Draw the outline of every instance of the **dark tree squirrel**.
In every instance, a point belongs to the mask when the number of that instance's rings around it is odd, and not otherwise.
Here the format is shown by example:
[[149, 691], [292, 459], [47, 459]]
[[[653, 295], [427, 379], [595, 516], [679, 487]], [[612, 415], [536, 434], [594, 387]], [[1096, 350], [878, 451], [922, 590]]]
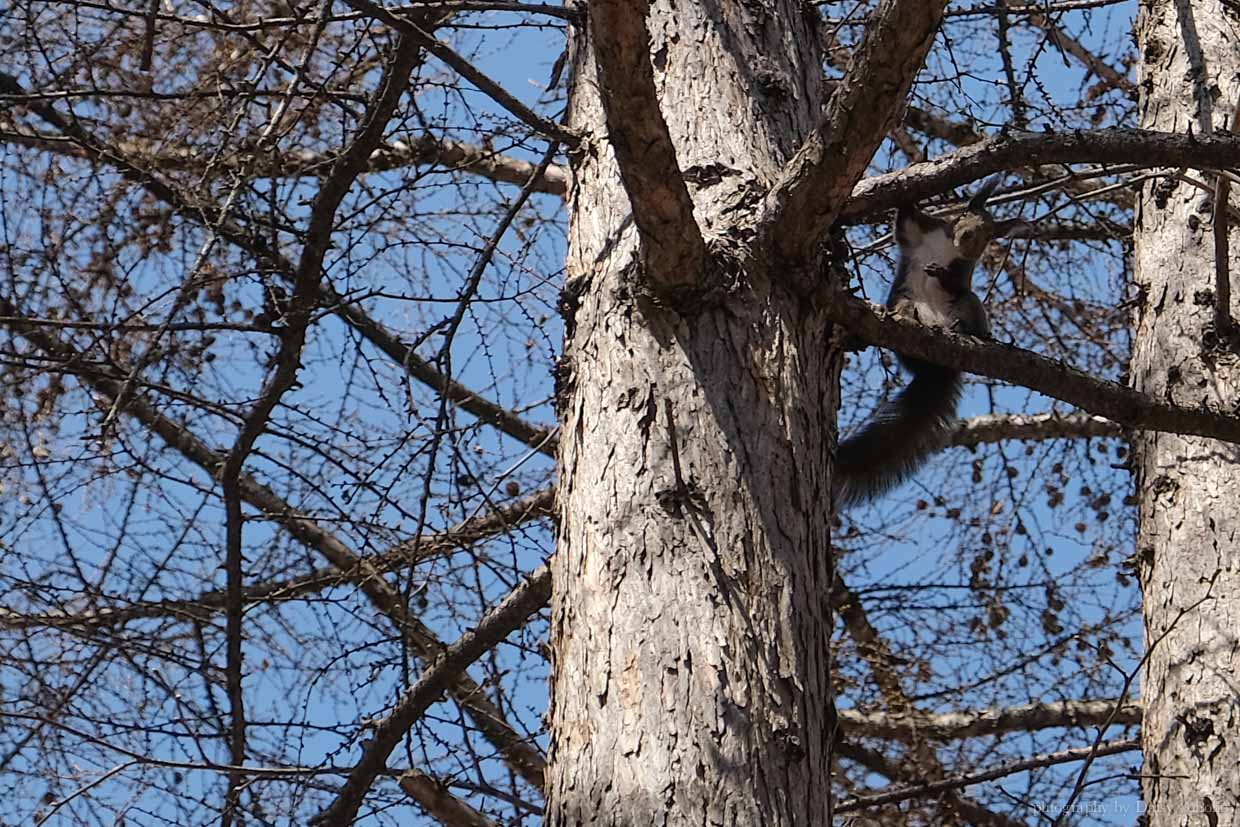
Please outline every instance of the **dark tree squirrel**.
[[[986, 311], [971, 287], [972, 275], [978, 260], [990, 242], [1025, 224], [1021, 219], [996, 222], [984, 206], [999, 180], [996, 176], [980, 188], [954, 222], [932, 217], [911, 206], [899, 208], [893, 230], [899, 249], [897, 273], [886, 302], [886, 308], [927, 325], [982, 338], [990, 338]], [[835, 458], [836, 506], [845, 506], [872, 499], [908, 479], [943, 443], [953, 424], [963, 385], [961, 371], [896, 353], [900, 362], [913, 378], [906, 387], [878, 410], [858, 431], [839, 443]]]

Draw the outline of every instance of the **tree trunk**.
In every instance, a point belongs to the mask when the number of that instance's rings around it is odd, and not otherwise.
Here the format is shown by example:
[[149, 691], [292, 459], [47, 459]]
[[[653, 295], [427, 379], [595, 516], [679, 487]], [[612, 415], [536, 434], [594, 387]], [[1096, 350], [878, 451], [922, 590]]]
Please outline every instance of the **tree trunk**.
[[827, 823], [832, 719], [828, 675], [830, 451], [840, 365], [821, 312], [778, 271], [721, 251], [744, 249], [745, 238], [719, 236], [739, 212], [755, 207], [821, 111], [817, 35], [807, 13], [797, 1], [757, 4], [722, 0], [716, 3], [656, 3], [648, 19], [656, 89], [704, 234], [716, 251], [706, 279], [723, 286], [693, 307], [668, 308], [645, 289], [629, 205], [607, 136], [599, 88], [592, 45], [582, 32], [575, 38], [570, 123], [585, 136], [575, 158], [565, 312], [566, 347], [557, 382], [562, 421], [558, 549], [553, 565], [553, 740], [547, 780], [548, 825], [611, 824], [821, 825]]
[[[1150, 826], [1240, 824], [1240, 722], [1236, 701], [1237, 629], [1240, 625], [1240, 510], [1239, 455], [1236, 446], [1202, 438], [1144, 431], [1135, 438], [1140, 514], [1138, 546], [1149, 659], [1143, 678], [1144, 797]], [[1215, 264], [1210, 193], [1170, 178], [1145, 185], [1135, 227], [1135, 273], [1140, 301], [1131, 369], [1132, 386], [1158, 399], [1232, 412], [1240, 400], [1235, 345], [1221, 345], [1214, 322]], [[1141, 60], [1140, 126], [1151, 129], [1206, 134], [1231, 123], [1239, 88], [1240, 54], [1235, 15], [1219, 2], [1144, 2], [1137, 28]]]

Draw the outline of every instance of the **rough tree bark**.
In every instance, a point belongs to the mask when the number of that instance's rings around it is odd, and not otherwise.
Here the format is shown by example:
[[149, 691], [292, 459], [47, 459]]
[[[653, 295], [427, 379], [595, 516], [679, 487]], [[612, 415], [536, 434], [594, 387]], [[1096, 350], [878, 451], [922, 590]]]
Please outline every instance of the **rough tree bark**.
[[[643, 4], [621, 4], [615, 21], [592, 3], [590, 31], [575, 38], [570, 125], [584, 136], [575, 157], [565, 311], [566, 351], [558, 379], [562, 423], [558, 551], [553, 564], [553, 740], [547, 784], [548, 825], [750, 824], [804, 825], [825, 823], [829, 790], [828, 591], [829, 450], [839, 366], [822, 313], [757, 263], [723, 253], [706, 256], [702, 279], [717, 289], [669, 303], [650, 293], [647, 269], [666, 265], [666, 246], [679, 245], [691, 259], [701, 247], [682, 235], [660, 237], [681, 206], [673, 181], [649, 182], [647, 222], [624, 188], [614, 152], [641, 155], [648, 147], [618, 144], [616, 128], [608, 134], [603, 103], [608, 96], [631, 98], [607, 114], [642, 118], [640, 142], [658, 141], [654, 112], [634, 113], [631, 103], [643, 95], [641, 71], [597, 71], [598, 26], [619, 26]], [[805, 9], [795, 0], [761, 4], [722, 2], [655, 4], [647, 16], [653, 84], [702, 233], [716, 250], [739, 250], [747, 240], [730, 231], [738, 214], [752, 213], [821, 112], [816, 33]], [[664, 273], [652, 280], [679, 291], [693, 274]], [[652, 166], [669, 162], [662, 150], [649, 152]], [[639, 239], [652, 249], [639, 256]]]
[[[1240, 623], [1240, 510], [1239, 448], [1205, 438], [1143, 431], [1135, 439], [1140, 515], [1138, 547], [1149, 658], [1143, 678], [1144, 795], [1150, 827], [1240, 824], [1240, 721], [1235, 700], [1236, 630]], [[1219, 341], [1214, 327], [1215, 264], [1210, 195], [1200, 189], [1170, 178], [1145, 185], [1135, 223], [1135, 275], [1140, 298], [1131, 369], [1132, 386], [1157, 398], [1233, 412], [1240, 401], [1240, 365], [1235, 341]], [[1140, 56], [1140, 126], [1203, 135], [1230, 124], [1240, 88], [1240, 49], [1236, 13], [1225, 3], [1158, 0], [1143, 3], [1137, 28]]]
[[825, 309], [834, 296], [822, 239], [897, 116], [940, 23], [945, 0], [884, 0], [875, 8], [846, 76], [824, 109], [814, 10], [792, 0], [763, 5], [734, 0], [687, 4], [594, 0], [586, 38], [575, 38], [570, 123], [577, 132], [569, 237], [565, 356], [557, 379], [562, 423], [558, 551], [554, 562], [552, 748], [546, 786], [548, 824], [641, 824], [817, 825], [830, 822], [830, 745], [835, 727], [828, 666], [830, 463], [840, 363]]

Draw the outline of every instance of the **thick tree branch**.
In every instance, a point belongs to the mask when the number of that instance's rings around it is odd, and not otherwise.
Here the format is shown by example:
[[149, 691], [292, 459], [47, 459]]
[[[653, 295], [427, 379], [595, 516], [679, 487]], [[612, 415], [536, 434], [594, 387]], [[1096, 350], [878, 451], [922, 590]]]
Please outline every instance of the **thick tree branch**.
[[364, 797], [376, 778], [385, 768], [389, 756], [415, 722], [472, 663], [522, 625], [550, 599], [551, 580], [549, 571], [544, 565], [482, 618], [477, 627], [446, 649], [425, 671], [414, 686], [408, 690], [391, 713], [378, 724], [364, 750], [361, 758], [333, 803], [312, 821], [323, 827], [346, 827], [354, 822]]
[[670, 133], [659, 104], [650, 57], [650, 36], [645, 22], [650, 10], [647, 0], [595, 0], [590, 4], [589, 29], [609, 138], [633, 212], [634, 222], [640, 234], [646, 277], [658, 292], [689, 288], [699, 283], [706, 256], [706, 246], [693, 211], [693, 203], [677, 160]]
[[1033, 389], [1129, 428], [1208, 437], [1240, 445], [1240, 417], [1202, 408], [1188, 408], [1157, 401], [1115, 382], [1097, 379], [1068, 365], [1010, 345], [945, 334], [838, 292], [827, 299], [827, 312], [830, 318], [866, 341], [908, 355]]
[[980, 4], [969, 7], [950, 10], [946, 12], [946, 17], [990, 16], [1000, 13], [1027, 15], [1061, 14], [1066, 12], [1098, 8], [1128, 2], [1128, 0], [1042, 0], [1035, 4], [1005, 3], [1000, 5], [990, 4]]
[[[905, 112], [905, 125], [928, 136], [942, 140], [959, 147], [971, 145], [984, 140], [985, 136], [969, 124], [953, 120], [910, 105]], [[1071, 194], [1080, 196], [1097, 197], [1098, 193], [1092, 192], [1088, 182], [1072, 176], [1068, 168], [1061, 165], [1051, 165], [1045, 168], [1031, 168], [1035, 176], [1029, 176], [1031, 181], [1049, 177], [1052, 181], [1061, 180], [1060, 187]], [[1131, 193], [1123, 189], [1104, 190], [1105, 199], [1125, 209], [1131, 209], [1134, 203]], [[1043, 237], [1042, 230], [1037, 230], [1038, 237]]]
[[971, 447], [982, 444], [1016, 440], [1039, 440], [1096, 437], [1117, 437], [1123, 434], [1121, 426], [1106, 418], [1084, 414], [1065, 414], [1045, 413], [1030, 415], [982, 415], [958, 422], [949, 437], [950, 445], [960, 447]]
[[498, 827], [497, 823], [488, 818], [464, 801], [456, 797], [437, 779], [429, 775], [411, 769], [400, 776], [398, 782], [402, 790], [419, 804], [425, 812], [447, 827]]
[[945, 0], [883, 0], [867, 27], [864, 41], [852, 58], [848, 72], [831, 97], [821, 122], [787, 166], [766, 198], [761, 228], [781, 256], [790, 260], [808, 260], [844, 206], [845, 202], [884, 138], [897, 125], [910, 88], [929, 51], [942, 18]]
[[1228, 168], [1240, 164], [1240, 136], [1222, 133], [1207, 136], [1185, 135], [1138, 129], [1117, 128], [1064, 133], [1007, 133], [990, 137], [933, 160], [862, 180], [854, 189], [839, 217], [844, 220], [854, 220], [957, 188], [994, 173], [1039, 165], [1061, 163], [1128, 164], [1143, 167], [1188, 167], [1210, 169]]
[[1138, 725], [1141, 721], [1141, 706], [1137, 703], [1123, 703], [1116, 714], [1116, 700], [1039, 703], [1013, 707], [935, 714], [894, 715], [889, 713], [865, 713], [850, 709], [838, 709], [839, 721], [849, 736], [907, 740], [914, 737], [922, 737], [938, 741], [945, 741], [1015, 732], [1023, 732], [1054, 728], [1098, 726], [1107, 723], [1117, 725]]
[[[937, 138], [958, 147], [965, 146], [984, 140], [985, 136], [971, 124], [955, 120], [909, 104], [905, 110], [902, 125], [932, 138]], [[1066, 191], [1075, 195], [1095, 197], [1087, 181], [1073, 177], [1068, 169], [1061, 165], [1051, 165], [1045, 168], [1034, 168], [1029, 170], [1037, 175], [1030, 176], [1031, 180], [1050, 179], [1054, 181], [1059, 180], [1059, 186]], [[1107, 200], [1125, 209], [1131, 209], [1134, 203], [1131, 193], [1123, 189], [1112, 189], [1102, 193]], [[1054, 237], [1093, 238], [1101, 233], [1095, 230], [1091, 233]], [[903, 139], [899, 134], [902, 128], [893, 129], [892, 137], [899, 145]], [[827, 80], [826, 87], [833, 90], [840, 84], [837, 80]], [[1034, 233], [1038, 238], [1047, 237], [1040, 226]], [[924, 161], [925, 157], [913, 158], [910, 154], [910, 161], [915, 164]], [[827, 60], [831, 60], [834, 50], [827, 48]]]

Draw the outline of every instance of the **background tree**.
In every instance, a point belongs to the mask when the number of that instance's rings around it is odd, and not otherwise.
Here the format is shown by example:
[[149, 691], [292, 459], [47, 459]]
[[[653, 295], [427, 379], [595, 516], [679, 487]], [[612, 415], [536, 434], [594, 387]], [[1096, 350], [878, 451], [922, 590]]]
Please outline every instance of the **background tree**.
[[[1142, 784], [1150, 825], [1233, 822], [1240, 816], [1235, 775], [1219, 769], [1234, 756], [1234, 690], [1229, 679], [1237, 613], [1233, 562], [1236, 552], [1237, 453], [1235, 445], [1174, 434], [1142, 433], [1136, 439], [1141, 516], [1136, 551], [1140, 565], [1148, 660], [1143, 690], [1145, 710], [1142, 737], [1146, 758]], [[1155, 397], [1236, 410], [1236, 332], [1229, 285], [1235, 261], [1229, 245], [1229, 179], [1221, 174], [1210, 193], [1177, 176], [1153, 183], [1143, 190], [1134, 233], [1134, 274], [1138, 299], [1130, 382], [1134, 388]], [[1233, 127], [1240, 105], [1237, 15], [1230, 4], [1186, 6], [1154, 2], [1143, 7], [1136, 30], [1141, 59], [1141, 126], [1152, 130], [1192, 129], [1206, 135]]]
[[[1225, 662], [1226, 481], [1240, 427], [1228, 414], [1230, 349], [1215, 311], [1213, 174], [1234, 164], [1230, 5], [1148, 4], [1132, 51], [1133, 4], [1091, 0], [1021, 4], [831, 3], [549, 6], [469, 0], [411, 5], [55, 1], [15, 4], [0, 23], [0, 356], [11, 392], [1, 413], [0, 782], [16, 823], [382, 823], [515, 824], [702, 819], [822, 824], [828, 809], [877, 824], [1051, 824], [1069, 802], [1072, 823], [1132, 823], [1137, 805], [1137, 593], [1128, 560], [1140, 552], [1157, 727], [1146, 726], [1145, 792], [1170, 820], [1223, 801], [1221, 680], [1190, 696], [1180, 684]], [[879, 300], [894, 269], [886, 222], [901, 202], [949, 212], [977, 180], [1003, 175], [997, 211], [1032, 220], [1026, 237], [993, 246], [976, 276], [999, 343], [963, 342], [876, 315], [836, 287]], [[844, 332], [976, 373], [953, 446], [893, 497], [831, 518], [829, 457], [837, 402], [841, 431], [855, 426], [898, 381], [889, 349], [851, 356], [838, 384]], [[1141, 487], [1133, 490], [1126, 436], [1138, 438]], [[1182, 565], [1178, 550], [1190, 536], [1205, 556]], [[1126, 248], [1140, 200], [1135, 273]], [[1174, 793], [1158, 774], [1193, 776]]]

